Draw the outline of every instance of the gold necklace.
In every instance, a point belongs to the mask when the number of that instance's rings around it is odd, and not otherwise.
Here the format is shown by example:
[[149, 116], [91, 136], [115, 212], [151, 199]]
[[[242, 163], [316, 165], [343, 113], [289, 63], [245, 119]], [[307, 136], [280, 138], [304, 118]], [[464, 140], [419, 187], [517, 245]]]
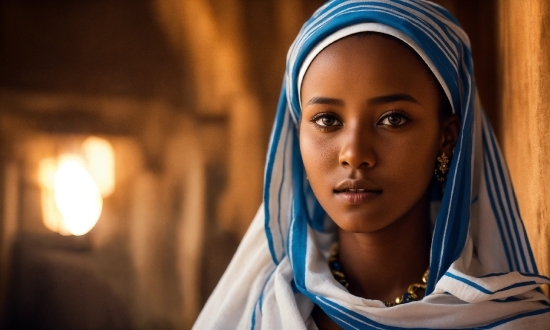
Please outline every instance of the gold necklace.
[[[418, 300], [418, 296], [417, 291], [420, 289], [426, 289], [426, 286], [429, 273], [429, 267], [423, 275], [422, 279], [422, 283], [414, 283], [409, 286], [406, 292], [402, 295], [398, 297], [393, 301], [385, 302], [383, 303], [388, 307], [390, 307]], [[329, 260], [329, 267], [334, 278], [342, 285], [348, 290], [349, 285], [348, 281], [347, 281], [343, 272], [342, 266], [339, 260], [339, 244], [336, 242], [331, 246]]]

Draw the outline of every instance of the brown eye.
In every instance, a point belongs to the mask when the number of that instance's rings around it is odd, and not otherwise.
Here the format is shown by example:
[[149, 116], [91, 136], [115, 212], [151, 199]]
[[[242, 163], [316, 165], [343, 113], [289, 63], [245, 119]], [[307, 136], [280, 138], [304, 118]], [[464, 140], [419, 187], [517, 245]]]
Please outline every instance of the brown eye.
[[403, 118], [395, 115], [391, 115], [387, 117], [389, 124], [392, 125], [396, 126], [400, 124]]
[[335, 116], [328, 114], [321, 114], [313, 118], [312, 122], [319, 127], [324, 128], [329, 128], [335, 126], [341, 126], [342, 124]]
[[382, 125], [386, 126], [397, 127], [402, 125], [408, 122], [408, 118], [402, 114], [400, 113], [391, 113], [382, 118], [382, 119], [379, 124]]
[[324, 126], [331, 126], [335, 123], [335, 119], [334, 118], [324, 117], [320, 119], [320, 120]]

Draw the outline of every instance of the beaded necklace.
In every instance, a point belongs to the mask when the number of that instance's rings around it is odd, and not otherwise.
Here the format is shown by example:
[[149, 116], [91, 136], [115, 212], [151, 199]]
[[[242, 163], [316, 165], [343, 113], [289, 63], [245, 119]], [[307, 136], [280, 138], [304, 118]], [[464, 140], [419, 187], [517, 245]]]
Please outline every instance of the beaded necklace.
[[[420, 289], [426, 289], [426, 285], [429, 273], [429, 267], [425, 272], [422, 277], [422, 283], [414, 283], [410, 285], [407, 290], [402, 296], [396, 297], [394, 301], [384, 302], [387, 307], [390, 307], [418, 300], [419, 298], [416, 292]], [[329, 260], [329, 267], [334, 278], [342, 285], [348, 290], [349, 282], [347, 281], [343, 272], [342, 266], [339, 260], [339, 244], [336, 242], [331, 246]]]

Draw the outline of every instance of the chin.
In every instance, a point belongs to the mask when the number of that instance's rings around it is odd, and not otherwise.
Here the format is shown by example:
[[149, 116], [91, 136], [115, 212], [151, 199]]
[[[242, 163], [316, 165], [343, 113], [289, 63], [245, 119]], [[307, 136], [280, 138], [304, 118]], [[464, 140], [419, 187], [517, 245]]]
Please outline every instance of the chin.
[[391, 225], [394, 222], [388, 221], [370, 221], [367, 219], [375, 219], [377, 218], [372, 216], [368, 216], [358, 217], [355, 216], [351, 218], [338, 220], [334, 220], [336, 224], [341, 230], [352, 233], [374, 233], [379, 231]]

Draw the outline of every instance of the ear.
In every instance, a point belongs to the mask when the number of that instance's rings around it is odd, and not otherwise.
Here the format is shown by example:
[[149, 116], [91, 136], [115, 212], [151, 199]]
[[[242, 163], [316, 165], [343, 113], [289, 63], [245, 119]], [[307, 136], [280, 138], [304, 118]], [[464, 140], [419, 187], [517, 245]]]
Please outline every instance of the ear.
[[460, 130], [460, 116], [456, 114], [453, 114], [443, 122], [442, 127], [442, 133], [440, 147], [440, 153], [444, 152], [450, 158], [452, 156], [454, 148], [457, 142], [458, 137]]

